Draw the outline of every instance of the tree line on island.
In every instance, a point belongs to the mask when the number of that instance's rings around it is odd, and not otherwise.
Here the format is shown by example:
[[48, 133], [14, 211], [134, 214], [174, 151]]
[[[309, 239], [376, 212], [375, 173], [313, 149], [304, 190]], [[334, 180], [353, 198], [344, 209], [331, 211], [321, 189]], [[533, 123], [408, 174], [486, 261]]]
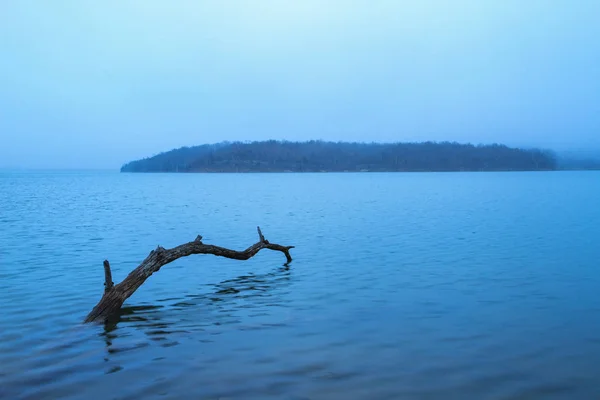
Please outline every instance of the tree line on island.
[[513, 148], [500, 144], [478, 145], [448, 142], [398, 143], [358, 143], [318, 141], [294, 142], [269, 140], [250, 142], [226, 142], [179, 148], [147, 158], [127, 163], [121, 168], [121, 172], [373, 172], [434, 171], [520, 171], [553, 170], [558, 169], [557, 159], [551, 152], [539, 149], [529, 149]]

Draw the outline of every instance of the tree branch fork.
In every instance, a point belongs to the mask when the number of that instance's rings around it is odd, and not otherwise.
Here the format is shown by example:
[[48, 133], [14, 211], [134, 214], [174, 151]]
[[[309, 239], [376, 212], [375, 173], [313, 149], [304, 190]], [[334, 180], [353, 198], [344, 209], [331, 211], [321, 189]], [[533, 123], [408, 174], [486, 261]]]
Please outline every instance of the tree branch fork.
[[112, 279], [111, 267], [107, 259], [104, 263], [105, 282], [104, 294], [98, 303], [86, 317], [85, 322], [101, 322], [120, 309], [124, 302], [154, 273], [159, 271], [161, 267], [180, 258], [196, 254], [210, 254], [221, 257], [238, 260], [248, 260], [257, 254], [260, 250], [267, 249], [282, 252], [286, 257], [286, 264], [291, 262], [292, 258], [289, 251], [295, 246], [284, 246], [272, 243], [265, 239], [260, 227], [257, 227], [259, 241], [243, 251], [238, 251], [203, 243], [201, 234], [197, 236], [195, 240], [170, 249], [159, 246], [154, 250], [121, 282], [115, 285]]

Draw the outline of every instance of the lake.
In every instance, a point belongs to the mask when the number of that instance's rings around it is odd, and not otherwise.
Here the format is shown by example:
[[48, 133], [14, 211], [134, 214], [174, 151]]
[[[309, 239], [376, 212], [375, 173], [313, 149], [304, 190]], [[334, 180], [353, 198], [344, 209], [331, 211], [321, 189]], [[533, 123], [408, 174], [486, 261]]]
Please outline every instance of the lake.
[[[110, 172], [5, 172], [0, 175], [0, 399], [104, 398], [225, 399], [587, 399], [600, 398], [600, 172], [317, 174], [122, 174]], [[169, 248], [203, 235], [204, 242], [242, 250], [257, 241], [257, 224], [271, 242], [293, 246], [293, 262], [286, 268], [283, 254], [265, 250], [246, 262], [200, 254], [175, 261], [151, 277], [125, 304], [117, 323], [87, 326], [81, 322], [103, 294], [103, 259], [109, 259], [117, 283], [158, 245]]]

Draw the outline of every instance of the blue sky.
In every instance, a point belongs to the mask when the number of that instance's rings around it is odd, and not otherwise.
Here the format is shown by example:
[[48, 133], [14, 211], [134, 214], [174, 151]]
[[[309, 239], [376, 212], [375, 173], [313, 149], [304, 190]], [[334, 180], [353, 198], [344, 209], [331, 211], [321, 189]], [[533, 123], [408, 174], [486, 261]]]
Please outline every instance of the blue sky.
[[47, 168], [118, 168], [122, 163], [176, 147], [229, 140], [306, 139], [365, 141], [447, 140], [478, 143], [499, 142], [522, 146], [542, 146], [557, 149], [600, 149], [600, 1], [576, 0], [491, 0], [415, 1], [353, 0], [158, 1], [8, 0], [0, 2], [0, 167]]

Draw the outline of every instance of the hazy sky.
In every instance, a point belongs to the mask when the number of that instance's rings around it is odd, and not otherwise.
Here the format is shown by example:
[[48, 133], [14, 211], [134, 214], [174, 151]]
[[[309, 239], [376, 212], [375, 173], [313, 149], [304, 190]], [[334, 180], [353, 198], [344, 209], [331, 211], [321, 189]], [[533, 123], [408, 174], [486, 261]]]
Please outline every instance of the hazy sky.
[[370, 141], [452, 140], [464, 142], [502, 142], [513, 145], [539, 145], [555, 148], [600, 148], [600, 0], [416, 0], [410, 1], [354, 0], [155, 1], [1, 0], [0, 9], [0, 167], [53, 167], [118, 168], [122, 163], [176, 147], [228, 140], [270, 139], [312, 139]]

